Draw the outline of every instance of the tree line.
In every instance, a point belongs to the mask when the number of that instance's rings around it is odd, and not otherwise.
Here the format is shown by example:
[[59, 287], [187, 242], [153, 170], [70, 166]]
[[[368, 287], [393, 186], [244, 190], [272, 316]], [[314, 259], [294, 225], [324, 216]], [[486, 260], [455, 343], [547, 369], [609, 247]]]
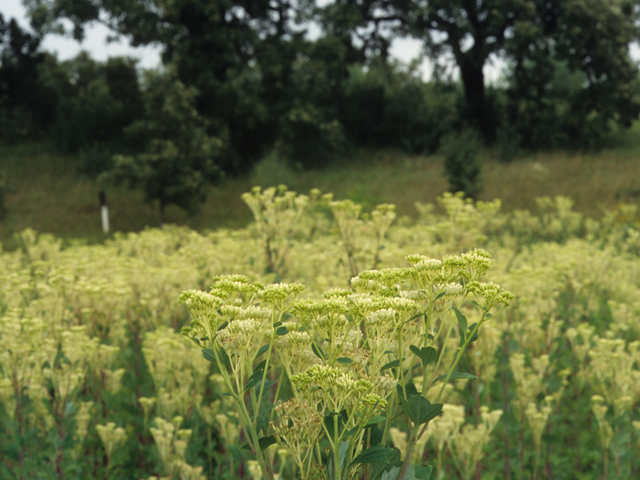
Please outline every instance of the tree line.
[[[105, 171], [137, 183], [148, 177], [156, 186], [164, 183], [151, 172], [161, 170], [175, 176], [175, 159], [187, 164], [192, 188], [228, 174], [243, 172], [270, 151], [306, 168], [320, 167], [332, 156], [353, 147], [391, 147], [413, 152], [435, 152], [450, 133], [473, 129], [485, 143], [498, 143], [507, 159], [517, 148], [592, 147], [615, 125], [627, 128], [640, 113], [638, 70], [629, 55], [629, 44], [637, 39], [640, 0], [336, 0], [325, 2], [307, 0], [30, 0], [26, 3], [33, 32], [23, 31], [14, 20], [0, 19], [0, 135], [6, 140], [48, 138], [62, 151], [77, 152], [81, 169], [93, 175]], [[99, 63], [85, 53], [63, 62], [39, 48], [44, 35], [65, 33], [81, 41], [88, 26], [98, 22], [106, 25], [117, 35], [128, 37], [133, 45], [161, 45], [163, 68], [140, 73], [134, 60], [118, 57]], [[415, 66], [398, 66], [388, 54], [392, 40], [405, 37], [418, 39], [435, 66], [432, 80], [424, 81]], [[507, 66], [499, 86], [488, 86], [482, 71], [495, 56], [504, 60]], [[459, 79], [448, 74], [447, 63], [457, 66]], [[180, 194], [164, 201], [175, 204]], [[313, 25], [319, 34], [308, 35]], [[147, 193], [157, 200], [159, 193]]]

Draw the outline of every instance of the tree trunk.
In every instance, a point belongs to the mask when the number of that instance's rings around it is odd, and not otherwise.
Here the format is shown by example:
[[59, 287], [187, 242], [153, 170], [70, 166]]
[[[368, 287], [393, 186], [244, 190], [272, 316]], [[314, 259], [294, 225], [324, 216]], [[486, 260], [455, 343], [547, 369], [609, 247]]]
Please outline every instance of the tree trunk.
[[471, 126], [476, 128], [484, 137], [491, 136], [491, 120], [487, 114], [485, 98], [485, 90], [483, 68], [484, 60], [470, 59], [466, 54], [456, 59], [460, 72], [465, 93], [466, 107], [465, 116]]

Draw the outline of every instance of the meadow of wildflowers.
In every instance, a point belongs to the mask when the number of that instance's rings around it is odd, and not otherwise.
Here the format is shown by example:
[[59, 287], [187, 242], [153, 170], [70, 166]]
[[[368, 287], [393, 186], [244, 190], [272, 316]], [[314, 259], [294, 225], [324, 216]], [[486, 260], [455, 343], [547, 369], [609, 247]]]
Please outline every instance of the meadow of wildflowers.
[[242, 196], [257, 220], [249, 228], [200, 233], [176, 227], [117, 236], [100, 246], [69, 243], [28, 230], [19, 234], [20, 249], [0, 255], [0, 478], [16, 479], [341, 479], [629, 479], [640, 475], [640, 326], [640, 225], [635, 206], [623, 205], [596, 221], [577, 214], [568, 198], [539, 198], [537, 212], [500, 213], [500, 201], [473, 203], [453, 194], [440, 197], [438, 206], [417, 204], [420, 220], [397, 219], [393, 205], [381, 205], [366, 213], [356, 204], [313, 191], [303, 196], [282, 188], [255, 189]]

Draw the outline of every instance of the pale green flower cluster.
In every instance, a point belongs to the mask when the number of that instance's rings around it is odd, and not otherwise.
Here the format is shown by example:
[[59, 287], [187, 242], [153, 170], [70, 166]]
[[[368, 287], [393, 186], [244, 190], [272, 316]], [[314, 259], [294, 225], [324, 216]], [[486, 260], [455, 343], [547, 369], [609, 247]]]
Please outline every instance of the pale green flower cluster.
[[[295, 400], [319, 419], [320, 436], [328, 437], [324, 409], [342, 408], [346, 416], [337, 417], [339, 433], [364, 425], [366, 416], [385, 417], [378, 424], [389, 442], [404, 439], [412, 464], [419, 465], [420, 449], [446, 453], [451, 432], [464, 430], [449, 414], [463, 403], [477, 414], [477, 419], [459, 415], [468, 424], [482, 423], [481, 405], [509, 405], [523, 438], [513, 438], [512, 449], [536, 466], [528, 450], [545, 451], [545, 433], [555, 433], [554, 416], [566, 410], [569, 399], [597, 396], [590, 420], [625, 475], [625, 442], [637, 442], [640, 371], [640, 229], [636, 206], [622, 205], [599, 221], [581, 218], [564, 197], [539, 201], [540, 213], [500, 212], [500, 202], [481, 203], [446, 194], [438, 201], [446, 216], [423, 204], [420, 223], [393, 226], [394, 208], [383, 204], [369, 214], [352, 202], [336, 202], [315, 192], [307, 198], [278, 188], [252, 191], [248, 202], [261, 221], [247, 229], [198, 233], [179, 226], [115, 236], [103, 245], [81, 245], [26, 231], [17, 236], [18, 250], [0, 253], [0, 434], [0, 450], [5, 452], [17, 431], [36, 432], [39, 441], [18, 446], [18, 455], [29, 456], [45, 444], [50, 458], [86, 462], [83, 452], [100, 445], [97, 425], [121, 424], [131, 440], [133, 425], [124, 424], [110, 403], [115, 397], [139, 412], [143, 432], [134, 432], [150, 440], [148, 427], [161, 429], [155, 418], [169, 423], [179, 414], [190, 427], [200, 421], [231, 446], [244, 441], [252, 448], [291, 424], [279, 422]], [[414, 386], [417, 394], [443, 407], [417, 440], [398, 403], [401, 395], [411, 396]], [[283, 478], [301, 476], [326, 475], [327, 453], [304, 441], [297, 461], [292, 449]], [[279, 475], [268, 466], [275, 458], [274, 446], [264, 448], [265, 479]], [[424, 366], [415, 349], [433, 348], [438, 358]], [[132, 395], [129, 387], [149, 372], [148, 389]], [[253, 415], [282, 399], [282, 414]], [[199, 473], [185, 463], [175, 475], [196, 479]], [[503, 380], [505, 363], [507, 400], [494, 397]], [[175, 333], [189, 319], [189, 342]], [[353, 459], [365, 448], [354, 441], [348, 453]], [[53, 444], [51, 431], [71, 440]], [[345, 438], [365, 438], [372, 426]], [[571, 360], [560, 365], [554, 359], [566, 354]], [[494, 316], [510, 303], [508, 316]], [[435, 465], [452, 461], [447, 453]], [[300, 379], [289, 391], [288, 379]], [[455, 376], [470, 373], [479, 379]], [[445, 378], [454, 363], [453, 377]]]
[[188, 429], [179, 429], [184, 419], [180, 416], [176, 416], [170, 422], [159, 417], [155, 419], [157, 427], [149, 429], [157, 446], [166, 475], [163, 479], [173, 479], [178, 475], [181, 480], [185, 479], [194, 480], [204, 480], [203, 467], [194, 467], [185, 462], [185, 456], [192, 430]]
[[[449, 380], [468, 346], [475, 341], [483, 324], [501, 313], [515, 297], [494, 284], [479, 282], [490, 266], [490, 255], [481, 249], [456, 256], [450, 255], [438, 260], [422, 255], [411, 255], [407, 258], [413, 267], [363, 271], [351, 279], [351, 290], [331, 289], [319, 300], [295, 300], [303, 291], [303, 284], [285, 283], [263, 285], [238, 276], [220, 276], [215, 278], [210, 292], [186, 291], [179, 298], [192, 312], [192, 322], [182, 332], [201, 348], [205, 357], [216, 365], [235, 412], [264, 478], [274, 478], [272, 458], [263, 445], [260, 431], [265, 427], [258, 419], [267, 414], [274, 441], [291, 456], [303, 478], [310, 477], [322, 461], [317, 450], [322, 436], [331, 444], [331, 462], [325, 465], [341, 478], [354, 478], [359, 469], [339, 466], [341, 456], [355, 460], [364, 450], [363, 439], [370, 421], [384, 424], [384, 441], [391, 433], [391, 417], [409, 407], [398, 400], [407, 401], [418, 402], [417, 397], [434, 398], [430, 388], [441, 381], [435, 401], [451, 393]], [[293, 396], [287, 401], [278, 397], [285, 374], [289, 380]], [[424, 450], [426, 439], [417, 443], [419, 422], [411, 416], [412, 441]], [[216, 418], [221, 432], [225, 432], [227, 423], [217, 413]], [[265, 410], [267, 394], [275, 401], [275, 408]], [[203, 415], [214, 416], [213, 407], [200, 407]], [[475, 324], [468, 320], [459, 308], [478, 318]], [[407, 462], [415, 458], [412, 445], [408, 447]], [[475, 299], [476, 307], [468, 303], [468, 295]], [[397, 428], [393, 432], [397, 439], [401, 437]], [[435, 405], [436, 413], [443, 407]]]

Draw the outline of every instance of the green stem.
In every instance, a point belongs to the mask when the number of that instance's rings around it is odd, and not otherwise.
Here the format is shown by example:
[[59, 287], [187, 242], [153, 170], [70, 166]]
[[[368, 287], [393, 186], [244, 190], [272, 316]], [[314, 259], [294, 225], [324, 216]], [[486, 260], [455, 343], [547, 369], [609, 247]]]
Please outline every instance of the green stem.
[[412, 429], [410, 439], [402, 466], [399, 474], [397, 478], [398, 480], [402, 480], [407, 470], [410, 463], [411, 457], [415, 446], [417, 441], [417, 431], [420, 426], [416, 424]]
[[458, 349], [458, 353], [452, 365], [449, 370], [441, 388], [435, 403], [439, 403], [440, 400], [446, 386], [449, 381], [452, 374], [463, 355], [470, 341], [474, 336], [477, 332], [480, 326], [485, 320], [485, 313], [482, 317], [473, 330], [467, 337], [463, 345]]
[[384, 430], [383, 434], [382, 441], [381, 440], [382, 445], [386, 445], [390, 429], [392, 418], [393, 411], [395, 407], [396, 401], [397, 390], [393, 389], [391, 396], [387, 405], [387, 411]]
[[334, 418], [334, 443], [333, 447], [334, 465], [334, 480], [340, 480], [341, 476], [340, 475], [339, 454], [339, 450], [340, 442], [339, 444], [338, 423], [338, 416], [334, 414], [333, 420]]
[[452, 317], [449, 329], [444, 341], [440, 354], [433, 372], [432, 377], [428, 384], [426, 386], [423, 386], [423, 396], [427, 397], [426, 394], [435, 380], [438, 370], [445, 355], [447, 344], [454, 327], [454, 323]]

